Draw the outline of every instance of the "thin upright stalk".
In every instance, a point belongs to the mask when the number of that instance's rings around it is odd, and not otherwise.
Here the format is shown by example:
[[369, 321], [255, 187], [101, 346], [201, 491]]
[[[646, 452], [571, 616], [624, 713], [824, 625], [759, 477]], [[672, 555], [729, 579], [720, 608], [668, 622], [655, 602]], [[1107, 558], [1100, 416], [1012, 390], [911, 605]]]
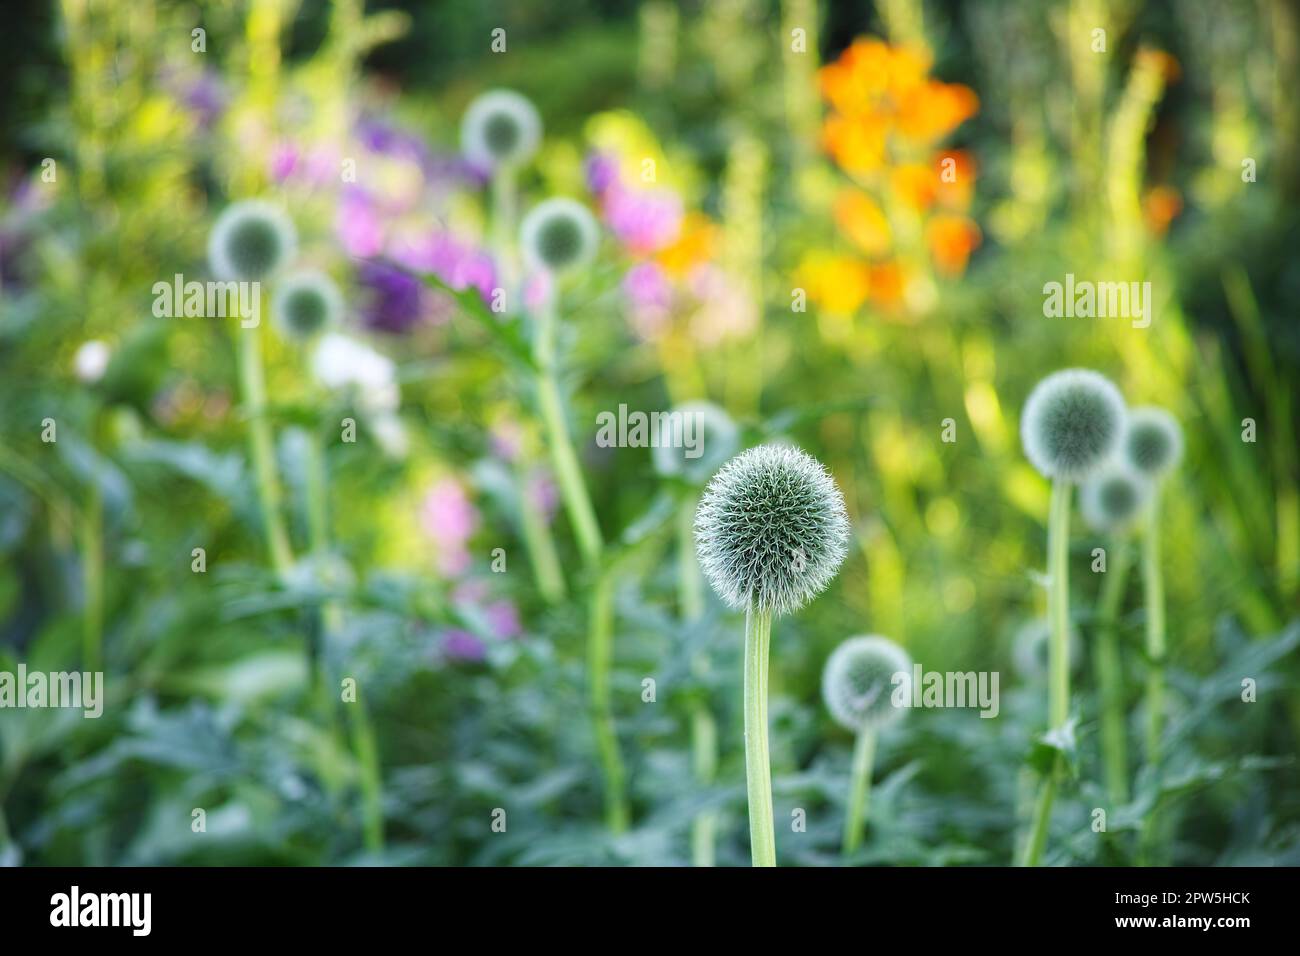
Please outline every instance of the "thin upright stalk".
[[768, 691], [768, 661], [770, 641], [771, 612], [755, 609], [752, 605], [747, 609], [744, 650], [744, 715], [747, 791], [752, 862], [754, 866], [772, 867], [776, 866], [774, 819], [768, 737], [767, 695]]
[[281, 577], [287, 574], [293, 563], [289, 542], [280, 510], [280, 489], [271, 430], [266, 417], [266, 395], [261, 345], [262, 325], [252, 328], [240, 328], [236, 334], [239, 341], [238, 370], [242, 397], [248, 419], [250, 448], [263, 527], [273, 567]]
[[1159, 489], [1153, 489], [1149, 513], [1143, 535], [1142, 567], [1146, 624], [1145, 633], [1148, 662], [1146, 689], [1146, 733], [1145, 738], [1147, 762], [1153, 767], [1159, 765], [1164, 705], [1164, 689], [1165, 683], [1164, 662], [1166, 650], [1164, 589], [1161, 571], [1158, 509], [1159, 505]]
[[625, 793], [625, 773], [620, 754], [610, 703], [610, 668], [613, 651], [613, 617], [614, 579], [611, 573], [597, 575], [593, 585], [589, 607], [588, 659], [589, 705], [604, 782], [605, 821], [613, 833], [621, 833], [627, 828], [629, 816]]
[[592, 503], [578, 462], [565, 416], [557, 376], [555, 351], [556, 321], [553, 300], [549, 299], [538, 311], [538, 324], [535, 351], [539, 369], [537, 385], [539, 407], [547, 434], [557, 481], [585, 563], [590, 572], [598, 568], [603, 541]]
[[[360, 770], [360, 786], [362, 798], [362, 836], [367, 851], [381, 853], [384, 845], [384, 825], [382, 805], [382, 779], [374, 733], [364, 700], [358, 691], [358, 698], [346, 708], [352, 712], [352, 745]], [[329, 551], [328, 486], [328, 470], [319, 434], [312, 434], [309, 443], [305, 485], [307, 520], [312, 554], [319, 560]], [[312, 682], [323, 720], [333, 735], [338, 734], [333, 692], [327, 681], [325, 664], [328, 645], [341, 624], [341, 610], [335, 602], [327, 601], [318, 609], [320, 645], [311, 656]]]
[[[1049, 729], [1059, 729], [1067, 723], [1069, 708], [1068, 595], [1068, 553], [1071, 486], [1069, 482], [1058, 478], [1053, 481], [1048, 528], [1048, 612], [1050, 628], [1049, 659]], [[1025, 844], [1022, 865], [1037, 866], [1045, 849], [1051, 814], [1062, 766], [1059, 755], [1043, 780], [1029, 838]]]
[[850, 795], [845, 818], [842, 849], [845, 857], [851, 856], [861, 844], [870, 794], [875, 748], [875, 731], [865, 728], [859, 731], [855, 744], [851, 772]]
[[[688, 624], [698, 621], [703, 615], [704, 605], [703, 582], [694, 545], [693, 525], [696, 502], [695, 495], [689, 495], [682, 502], [677, 511], [678, 587], [681, 615]], [[716, 721], [710, 708], [707, 693], [702, 692], [693, 703], [691, 713], [691, 740], [694, 772], [700, 787], [708, 787], [714, 782], [718, 760]], [[717, 827], [717, 812], [708, 808], [696, 814], [692, 820], [691, 839], [693, 866], [710, 867], [715, 863], [715, 838]], [[707, 674], [709, 660], [702, 651], [692, 659], [692, 671], [701, 682]]]
[[1107, 792], [1114, 804], [1126, 803], [1129, 796], [1126, 722], [1124, 704], [1122, 662], [1119, 645], [1118, 618], [1132, 563], [1132, 552], [1127, 540], [1117, 540], [1112, 547], [1112, 561], [1107, 571], [1099, 608], [1097, 642], [1094, 662], [1101, 701], [1100, 715], [1103, 764]]
[[102, 668], [104, 567], [103, 538], [103, 495], [100, 486], [92, 480], [88, 489], [86, 506], [81, 521], [81, 548], [83, 588], [83, 669], [93, 673]]
[[516, 480], [516, 491], [519, 502], [522, 534], [539, 593], [549, 605], [562, 601], [567, 591], [556, 546], [542, 509], [527, 486], [524, 476], [520, 474]]

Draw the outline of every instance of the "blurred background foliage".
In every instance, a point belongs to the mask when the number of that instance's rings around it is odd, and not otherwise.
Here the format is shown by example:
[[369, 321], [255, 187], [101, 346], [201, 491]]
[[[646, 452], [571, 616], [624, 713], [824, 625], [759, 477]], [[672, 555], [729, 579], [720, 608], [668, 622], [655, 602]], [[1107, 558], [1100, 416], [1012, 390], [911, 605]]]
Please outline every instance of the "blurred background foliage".
[[[814, 865], [836, 862], [851, 742], [821, 707], [817, 682], [830, 649], [852, 633], [886, 633], [929, 670], [999, 670], [1004, 701], [995, 721], [964, 710], [916, 711], [882, 737], [867, 838], [852, 863], [1008, 863], [1032, 793], [1026, 758], [1046, 719], [1043, 675], [1023, 649], [1042, 617], [1048, 487], [1020, 453], [1018, 411], [1033, 383], [1058, 367], [1086, 365], [1113, 377], [1132, 404], [1163, 404], [1184, 423], [1188, 454], [1165, 495], [1171, 708], [1165, 772], [1139, 766], [1131, 801], [1109, 804], [1098, 781], [1096, 698], [1088, 666], [1077, 670], [1078, 774], [1056, 811], [1051, 863], [1135, 863], [1138, 831], [1158, 803], [1169, 832], [1163, 859], [1188, 864], [1299, 863], [1300, 466], [1297, 462], [1300, 13], [1294, 0], [818, 3], [814, 0], [620, 3], [96, 2], [16, 6], [1, 42], [0, 171], [0, 669], [75, 670], [101, 659], [109, 698], [101, 720], [57, 710], [0, 711], [0, 856], [6, 863], [689, 864], [691, 820], [716, 812], [718, 863], [746, 863], [738, 623], [711, 598], [691, 615], [672, 513], [688, 510], [696, 489], [655, 475], [648, 450], [596, 448], [595, 414], [709, 398], [743, 424], [746, 443], [785, 436], [825, 461], [847, 498], [856, 544], [831, 590], [774, 634], [771, 713], [779, 860]], [[570, 422], [612, 555], [615, 633], [610, 706], [627, 774], [632, 823], [620, 834], [604, 828], [583, 647], [588, 579], [547, 470], [528, 377], [472, 318], [469, 300], [404, 286], [386, 256], [471, 293], [507, 251], [492, 236], [486, 182], [457, 156], [459, 118], [473, 96], [502, 86], [536, 102], [547, 130], [541, 154], [521, 177], [525, 205], [558, 192], [589, 202], [608, 226], [598, 263], [563, 289], [565, 390]], [[207, 230], [227, 201], [265, 194], [285, 204], [299, 227], [303, 260], [331, 273], [349, 298], [348, 335], [394, 360], [401, 408], [378, 420], [358, 390], [333, 388], [300, 346], [264, 335], [270, 403], [295, 567], [276, 574], [264, 550], [230, 321], [155, 317], [151, 287], [177, 274], [204, 279]], [[1080, 279], [1152, 282], [1155, 319], [1146, 330], [1122, 320], [1045, 318], [1043, 283]], [[1098, 537], [1076, 525], [1072, 606], [1086, 661], [1099, 585], [1088, 569]], [[1140, 725], [1142, 607], [1135, 582], [1121, 616], [1133, 727]], [[717, 721], [717, 772], [701, 767], [689, 728], [702, 712]], [[548, 601], [539, 565], [562, 568], [565, 597]], [[950, 157], [962, 188], [936, 191], [932, 172]], [[530, 515], [547, 525], [553, 558], [527, 541]], [[409, 251], [432, 237], [454, 262]], [[340, 183], [339, 162], [357, 159], [357, 188]], [[1096, 806], [1109, 808], [1106, 835], [1088, 827]], [[361, 421], [355, 444], [339, 440], [346, 417]], [[1258, 702], [1240, 702], [1244, 677], [1258, 681]], [[653, 158], [655, 185], [635, 182]]]

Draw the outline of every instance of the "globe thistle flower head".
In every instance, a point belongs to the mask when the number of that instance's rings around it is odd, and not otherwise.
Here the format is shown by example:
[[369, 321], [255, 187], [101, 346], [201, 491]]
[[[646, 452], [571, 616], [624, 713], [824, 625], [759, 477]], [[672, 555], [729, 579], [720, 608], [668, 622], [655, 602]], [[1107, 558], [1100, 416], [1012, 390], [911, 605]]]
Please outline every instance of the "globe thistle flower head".
[[872, 635], [852, 637], [840, 644], [827, 660], [822, 677], [822, 695], [829, 712], [840, 725], [853, 733], [879, 729], [901, 716], [902, 709], [893, 705], [894, 676], [900, 672], [911, 675], [912, 661], [904, 649], [884, 637]]
[[1026, 455], [1034, 466], [1046, 477], [1074, 481], [1082, 480], [1103, 465], [1117, 450], [1124, 430], [1125, 406], [1120, 392], [1107, 378], [1091, 370], [1070, 369], [1053, 373], [1039, 382], [1027, 399], [1021, 418], [1021, 436]]
[[221, 280], [253, 281], [270, 278], [290, 261], [296, 253], [297, 237], [293, 223], [281, 208], [260, 200], [246, 200], [231, 205], [218, 217], [209, 236], [208, 255], [211, 270]]
[[1113, 462], [1082, 485], [1080, 496], [1081, 511], [1085, 522], [1097, 532], [1118, 532], [1128, 528], [1139, 514], [1148, 497], [1149, 484], [1146, 478], [1123, 464]]
[[489, 169], [523, 164], [534, 155], [540, 142], [542, 131], [541, 119], [534, 105], [524, 96], [510, 90], [493, 90], [480, 95], [471, 103], [462, 119], [461, 130], [462, 152], [472, 164]]
[[541, 202], [529, 212], [521, 225], [521, 243], [530, 265], [551, 273], [568, 272], [585, 265], [594, 255], [598, 239], [598, 230], [594, 217], [583, 205], [571, 199], [555, 198]]
[[[697, 401], [684, 403], [672, 409], [674, 429], [680, 428], [683, 441], [679, 443], [661, 439], [652, 449], [652, 458], [655, 469], [660, 475], [680, 478], [694, 485], [702, 484], [728, 459], [734, 455], [739, 443], [739, 428], [726, 412], [712, 402]], [[686, 446], [687, 440], [697, 444]]]
[[1132, 410], [1129, 416], [1123, 442], [1124, 459], [1136, 470], [1151, 479], [1158, 479], [1173, 469], [1181, 459], [1183, 448], [1182, 430], [1177, 421], [1165, 410], [1154, 407], [1143, 407]]
[[829, 585], [847, 553], [849, 524], [843, 498], [832, 477], [819, 462], [797, 448], [770, 444], [749, 449], [726, 463], [711, 480], [702, 495], [695, 519], [695, 536], [702, 572], [720, 598], [732, 609], [748, 608], [781, 615], [797, 610]]
[[278, 284], [272, 302], [272, 315], [277, 327], [286, 338], [302, 341], [307, 340], [337, 323], [343, 310], [343, 301], [337, 286], [326, 274], [316, 271], [301, 271], [288, 276]]

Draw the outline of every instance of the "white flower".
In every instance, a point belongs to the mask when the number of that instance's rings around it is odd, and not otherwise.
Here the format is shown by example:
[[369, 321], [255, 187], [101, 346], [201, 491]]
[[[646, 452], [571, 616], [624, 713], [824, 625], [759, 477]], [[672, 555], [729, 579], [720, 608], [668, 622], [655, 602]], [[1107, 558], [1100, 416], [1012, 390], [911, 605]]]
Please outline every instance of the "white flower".
[[74, 362], [75, 374], [80, 381], [87, 384], [92, 384], [99, 381], [103, 376], [109, 364], [111, 357], [111, 350], [107, 344], [99, 340], [90, 340], [81, 345], [75, 355]]
[[362, 343], [341, 333], [326, 333], [321, 339], [313, 355], [312, 362], [313, 373], [322, 384], [331, 389], [355, 389], [361, 406], [365, 411], [373, 413], [394, 411], [400, 403], [400, 392], [396, 377], [396, 365], [392, 360]]

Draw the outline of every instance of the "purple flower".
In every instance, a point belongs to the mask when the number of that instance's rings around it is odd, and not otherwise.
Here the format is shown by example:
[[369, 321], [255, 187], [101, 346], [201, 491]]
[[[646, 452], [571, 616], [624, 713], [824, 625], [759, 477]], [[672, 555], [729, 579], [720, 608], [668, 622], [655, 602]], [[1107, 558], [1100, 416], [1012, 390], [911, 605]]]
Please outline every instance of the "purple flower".
[[403, 269], [382, 261], [363, 261], [358, 265], [357, 276], [360, 292], [358, 306], [361, 319], [368, 328], [389, 333], [400, 334], [408, 332], [416, 325], [434, 315], [433, 298], [418, 277]]
[[341, 199], [336, 212], [335, 230], [348, 255], [355, 257], [371, 257], [379, 254], [383, 247], [384, 231], [377, 212], [367, 195], [360, 189], [353, 188], [347, 190]]
[[214, 70], [204, 70], [187, 83], [183, 90], [183, 100], [188, 107], [194, 111], [201, 126], [207, 128], [212, 126], [225, 108], [227, 101], [227, 95], [219, 73]]
[[443, 637], [443, 651], [447, 658], [452, 661], [470, 663], [478, 663], [484, 661], [486, 657], [486, 647], [480, 639], [468, 631], [456, 629], [446, 631]]
[[518, 611], [514, 604], [507, 600], [499, 600], [488, 605], [483, 609], [483, 613], [494, 636], [501, 639], [515, 638], [522, 634], [522, 627]]
[[617, 186], [606, 191], [602, 206], [604, 219], [617, 238], [634, 254], [649, 254], [671, 243], [679, 235], [683, 214], [682, 202], [676, 194], [667, 189], [631, 190]]
[[584, 163], [586, 180], [589, 190], [598, 197], [604, 196], [607, 190], [619, 183], [618, 161], [608, 153], [594, 151], [589, 153]]
[[622, 284], [622, 290], [634, 308], [643, 309], [666, 310], [672, 305], [672, 286], [667, 276], [661, 267], [653, 262], [642, 262], [632, 267], [625, 275]]
[[390, 252], [394, 260], [414, 270], [432, 273], [457, 291], [472, 287], [477, 290], [485, 301], [490, 301], [496, 284], [496, 270], [491, 257], [485, 252], [462, 242], [448, 232], [434, 232], [415, 238], [409, 238], [393, 243]]
[[529, 495], [529, 499], [538, 509], [548, 522], [552, 519], [559, 503], [559, 496], [557, 487], [550, 473], [544, 468], [538, 467], [528, 478], [525, 493]]

